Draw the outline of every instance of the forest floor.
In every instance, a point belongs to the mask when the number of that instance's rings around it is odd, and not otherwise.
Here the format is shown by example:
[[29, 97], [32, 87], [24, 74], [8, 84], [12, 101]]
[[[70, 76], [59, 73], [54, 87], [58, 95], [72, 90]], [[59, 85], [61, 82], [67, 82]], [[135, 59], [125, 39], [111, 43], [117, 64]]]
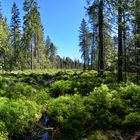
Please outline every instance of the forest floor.
[[[140, 86], [135, 84], [132, 82], [118, 84], [116, 78], [116, 74], [106, 71], [102, 77], [99, 77], [97, 71], [91, 70], [92, 71], [69, 70], [47, 70], [37, 71], [28, 71], [0, 72], [0, 140], [29, 140], [31, 139], [38, 140], [44, 137], [55, 140], [136, 140], [140, 139]], [[131, 80], [133, 77], [129, 77]]]

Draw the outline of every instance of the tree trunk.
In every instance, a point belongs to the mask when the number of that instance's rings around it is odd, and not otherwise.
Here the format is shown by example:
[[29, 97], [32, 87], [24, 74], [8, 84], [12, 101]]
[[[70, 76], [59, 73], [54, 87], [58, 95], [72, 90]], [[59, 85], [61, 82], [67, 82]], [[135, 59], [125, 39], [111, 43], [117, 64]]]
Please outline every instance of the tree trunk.
[[118, 81], [119, 83], [123, 81], [123, 55], [122, 40], [122, 1], [120, 0], [118, 2]]
[[124, 10], [123, 17], [124, 22], [123, 29], [123, 39], [124, 53], [124, 80], [126, 84], [127, 81], [127, 61], [126, 50], [127, 52], [126, 47], [126, 23], [125, 12]]
[[104, 71], [104, 54], [103, 39], [103, 0], [100, 0], [99, 7], [99, 18], [98, 16], [99, 24], [99, 49], [98, 64], [98, 71], [99, 75], [102, 75]]

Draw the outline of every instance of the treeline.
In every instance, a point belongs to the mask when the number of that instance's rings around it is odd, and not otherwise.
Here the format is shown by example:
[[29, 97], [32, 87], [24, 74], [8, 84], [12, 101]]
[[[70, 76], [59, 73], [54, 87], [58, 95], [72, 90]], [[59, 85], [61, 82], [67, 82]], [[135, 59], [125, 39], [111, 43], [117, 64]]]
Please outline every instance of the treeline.
[[117, 71], [118, 75], [118, 82], [127, 81], [127, 77], [128, 73], [135, 74], [137, 83], [139, 83], [140, 79], [140, 17], [140, 1], [138, 0], [87, 0], [86, 12], [89, 18], [88, 22], [83, 18], [80, 28], [79, 43], [81, 50], [83, 62], [84, 63], [83, 68], [86, 69], [97, 69], [100, 75], [106, 70], [110, 70]]
[[6, 18], [3, 16], [1, 2], [0, 3], [0, 69], [3, 70], [16, 70], [35, 69], [55, 68], [62, 69], [81, 69], [82, 65], [79, 60], [73, 60], [68, 57], [64, 58], [62, 58], [58, 55], [57, 54], [56, 46], [52, 43], [49, 37], [48, 36], [45, 42], [45, 40], [42, 23], [41, 22], [40, 14], [38, 9], [38, 5], [36, 0], [25, 0], [23, 4], [23, 9], [25, 14], [23, 18], [23, 25], [21, 25], [21, 23], [20, 12], [16, 3], [15, 1], [13, 5], [11, 12], [11, 19], [10, 26], [7, 22]]

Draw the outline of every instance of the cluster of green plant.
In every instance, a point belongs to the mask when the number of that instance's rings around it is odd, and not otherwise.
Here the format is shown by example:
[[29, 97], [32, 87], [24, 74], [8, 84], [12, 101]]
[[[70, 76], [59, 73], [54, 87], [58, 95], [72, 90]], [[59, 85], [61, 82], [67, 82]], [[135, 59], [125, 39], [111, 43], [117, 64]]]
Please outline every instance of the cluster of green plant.
[[57, 125], [62, 129], [63, 133], [63, 135], [68, 136], [63, 139], [69, 140], [73, 139], [77, 140], [81, 140], [82, 138], [87, 137], [87, 135], [92, 129], [95, 132], [99, 130], [108, 131], [117, 131], [115, 130], [123, 131], [127, 130], [128, 131], [130, 130], [135, 132], [139, 129], [140, 121], [139, 97], [140, 95], [140, 87], [133, 84], [126, 84], [116, 90], [111, 89], [106, 85], [102, 85], [101, 87], [97, 88], [96, 88], [87, 96], [82, 97], [81, 95], [65, 95], [54, 99], [47, 103], [48, 108], [49, 116], [54, 119], [55, 123], [57, 122]]
[[36, 124], [41, 121], [42, 117], [44, 114], [48, 116], [52, 127], [59, 128], [60, 133], [56, 135], [56, 139], [73, 140], [82, 140], [86, 139], [89, 140], [93, 139], [98, 140], [102, 138], [106, 140], [113, 139], [113, 137], [118, 131], [120, 135], [123, 133], [128, 133], [131, 129], [131, 133], [139, 130], [140, 120], [140, 111], [139, 107], [140, 101], [139, 102], [140, 94], [140, 86], [131, 83], [123, 84], [117, 84], [116, 81], [115, 76], [109, 72], [105, 72], [102, 77], [98, 77], [97, 72], [95, 71], [70, 71], [59, 71], [51, 73], [51, 72], [24, 72], [1, 73], [0, 80], [0, 139], [5, 140], [11, 137], [18, 138], [20, 136], [24, 135], [32, 130], [36, 129]]

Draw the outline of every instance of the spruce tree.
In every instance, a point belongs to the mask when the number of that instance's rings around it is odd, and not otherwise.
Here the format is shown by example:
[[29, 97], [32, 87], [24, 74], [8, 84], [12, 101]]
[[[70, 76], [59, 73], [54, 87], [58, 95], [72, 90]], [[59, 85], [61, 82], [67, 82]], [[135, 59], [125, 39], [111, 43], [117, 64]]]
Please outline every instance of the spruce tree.
[[24, 55], [25, 62], [22, 63], [27, 64], [23, 66], [25, 67], [23, 68], [30, 69], [41, 69], [46, 67], [47, 60], [45, 54], [45, 43], [43, 33], [43, 28], [41, 23], [40, 14], [38, 10], [38, 6], [36, 0], [25, 0], [24, 4], [24, 8], [23, 8], [25, 12], [24, 20], [23, 33], [23, 40], [22, 38]]
[[3, 18], [2, 9], [1, 5], [0, 7], [0, 69], [9, 70], [10, 70], [10, 62], [11, 50], [9, 46], [9, 31], [8, 26], [6, 21], [7, 20]]
[[15, 69], [20, 69], [20, 58], [21, 60], [20, 55], [20, 48], [21, 42], [20, 44], [21, 40], [21, 33], [20, 29], [21, 25], [20, 26], [21, 22], [20, 18], [19, 14], [20, 16], [19, 10], [15, 2], [14, 3], [12, 9], [12, 16], [10, 28], [10, 32], [11, 46], [13, 50], [12, 63], [12, 68]]
[[49, 59], [52, 65], [52, 68], [55, 68], [56, 66], [56, 46], [52, 43], [51, 42], [49, 49]]
[[2, 13], [2, 9], [1, 0], [0, 1], [0, 19], [4, 18], [3, 17]]
[[136, 53], [136, 71], [137, 75], [136, 80], [137, 78], [137, 83], [140, 83], [140, 1], [138, 0], [136, 0], [134, 3], [134, 9], [135, 23], [135, 29], [136, 29], [135, 33], [135, 37], [136, 43], [135, 41], [136, 47], [135, 46]]
[[45, 47], [46, 57], [49, 58], [49, 49], [51, 44], [51, 40], [49, 36], [47, 36], [46, 43]]
[[86, 19], [83, 19], [81, 24], [79, 32], [80, 32], [79, 39], [79, 45], [81, 49], [80, 50], [82, 53], [81, 58], [82, 56], [83, 62], [83, 69], [85, 70], [89, 68], [89, 49], [91, 44], [90, 39], [90, 35], [87, 23], [85, 20]]
[[89, 0], [91, 1], [87, 1], [88, 5], [87, 12], [89, 16], [89, 20], [91, 25], [91, 30], [92, 34], [90, 35], [92, 35], [91, 39], [92, 39], [91, 43], [92, 41], [90, 52], [91, 65], [91, 69], [97, 69], [98, 57], [97, 59], [98, 55], [97, 53], [98, 47], [97, 48], [98, 40], [97, 38], [98, 34], [98, 18], [97, 14], [98, 16], [98, 12], [97, 8], [98, 10], [98, 5], [97, 1]]

